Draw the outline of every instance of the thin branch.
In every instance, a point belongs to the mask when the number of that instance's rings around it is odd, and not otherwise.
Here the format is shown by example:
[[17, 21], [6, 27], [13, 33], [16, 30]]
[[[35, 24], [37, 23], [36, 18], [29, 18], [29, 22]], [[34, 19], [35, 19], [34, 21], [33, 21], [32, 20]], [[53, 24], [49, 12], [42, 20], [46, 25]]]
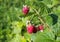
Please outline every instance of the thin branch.
[[43, 22], [43, 20], [39, 14], [39, 13], [35, 8], [34, 10], [39, 17], [39, 18], [43, 25], [44, 24], [46, 27], [50, 28], [48, 24], [47, 23], [46, 24], [44, 20]]
[[38, 15], [40, 20], [42, 23], [43, 25], [44, 23], [45, 22], [41, 19], [41, 15], [40, 17], [39, 14], [36, 10], [35, 8], [34, 10], [37, 14]]
[[52, 10], [55, 6], [56, 7], [60, 6], [60, 3], [57, 4], [52, 6], [51, 8]]

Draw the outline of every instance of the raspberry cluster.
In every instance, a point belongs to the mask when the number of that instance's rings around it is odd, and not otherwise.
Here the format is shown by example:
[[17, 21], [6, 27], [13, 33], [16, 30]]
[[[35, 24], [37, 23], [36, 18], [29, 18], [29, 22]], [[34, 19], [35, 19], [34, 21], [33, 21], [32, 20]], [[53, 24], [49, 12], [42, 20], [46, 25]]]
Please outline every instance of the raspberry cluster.
[[36, 27], [30, 24], [30, 25], [27, 26], [27, 31], [29, 34], [36, 33], [38, 31], [39, 31], [43, 32], [44, 28], [44, 26], [42, 25], [38, 25], [40, 26]]
[[[27, 31], [29, 34], [36, 33], [38, 31], [39, 31], [43, 32], [44, 26], [42, 25], [40, 25], [37, 27], [29, 23], [27, 26]], [[29, 7], [26, 5], [24, 6], [23, 7], [22, 11], [24, 15], [27, 15], [29, 11]]]

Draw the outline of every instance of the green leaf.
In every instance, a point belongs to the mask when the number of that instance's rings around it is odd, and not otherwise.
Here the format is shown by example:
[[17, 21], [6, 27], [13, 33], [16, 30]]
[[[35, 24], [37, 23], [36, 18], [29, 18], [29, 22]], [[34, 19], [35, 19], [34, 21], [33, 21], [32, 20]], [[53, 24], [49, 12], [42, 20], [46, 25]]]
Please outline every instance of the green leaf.
[[49, 7], [49, 9], [52, 5], [52, 0], [43, 0], [43, 3]]
[[27, 40], [31, 38], [31, 35], [27, 33], [24, 33], [24, 36]]
[[13, 21], [12, 23], [13, 33], [17, 33], [15, 34], [20, 33], [21, 33], [22, 26], [25, 24], [21, 21]]
[[54, 37], [55, 39], [54, 35], [52, 31], [49, 31], [49, 29], [45, 29], [47, 30], [43, 30], [45, 31], [41, 33], [42, 32], [38, 32], [36, 35], [36, 40], [35, 38], [34, 42], [54, 42]]
[[48, 15], [44, 17], [46, 23], [50, 26], [53, 24], [52, 18]]

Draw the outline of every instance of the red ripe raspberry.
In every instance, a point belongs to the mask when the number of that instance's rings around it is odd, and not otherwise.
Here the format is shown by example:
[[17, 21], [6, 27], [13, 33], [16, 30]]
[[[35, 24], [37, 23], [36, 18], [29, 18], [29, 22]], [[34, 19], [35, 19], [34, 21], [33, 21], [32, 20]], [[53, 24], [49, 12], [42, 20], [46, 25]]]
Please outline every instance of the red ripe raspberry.
[[31, 34], [33, 33], [34, 26], [32, 25], [28, 25], [27, 28], [27, 32]]
[[28, 14], [29, 10], [29, 8], [26, 4], [24, 7], [23, 5], [22, 13], [23, 11], [24, 15]]
[[38, 31], [41, 30], [45, 29], [44, 28], [44, 26], [43, 25], [39, 25], [38, 27]]
[[27, 28], [27, 32], [30, 34], [38, 32], [36, 31], [38, 30], [34, 27], [36, 26], [30, 25], [28, 25]]

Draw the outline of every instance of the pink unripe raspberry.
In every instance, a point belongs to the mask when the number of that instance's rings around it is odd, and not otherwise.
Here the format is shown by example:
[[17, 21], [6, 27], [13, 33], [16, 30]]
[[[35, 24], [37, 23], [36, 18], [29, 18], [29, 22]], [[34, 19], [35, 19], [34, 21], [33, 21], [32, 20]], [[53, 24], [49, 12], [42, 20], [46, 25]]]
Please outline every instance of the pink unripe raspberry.
[[39, 25], [38, 27], [38, 31], [41, 30], [39, 31], [43, 32], [44, 26], [43, 25]]
[[26, 5], [24, 6], [23, 7], [22, 11], [24, 15], [27, 15], [29, 11], [29, 7]]

